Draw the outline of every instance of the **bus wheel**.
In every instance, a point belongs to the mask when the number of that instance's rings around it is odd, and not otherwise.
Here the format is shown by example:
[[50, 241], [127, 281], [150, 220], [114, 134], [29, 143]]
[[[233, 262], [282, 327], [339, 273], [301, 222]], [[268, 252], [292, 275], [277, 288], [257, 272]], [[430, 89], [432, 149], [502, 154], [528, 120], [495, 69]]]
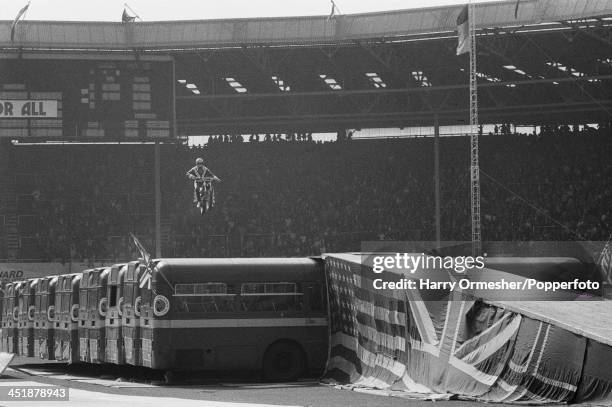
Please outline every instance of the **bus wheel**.
[[263, 365], [263, 373], [265, 378], [272, 381], [295, 381], [305, 371], [306, 363], [304, 353], [299, 345], [293, 342], [283, 341], [272, 344], [267, 350], [264, 356]]

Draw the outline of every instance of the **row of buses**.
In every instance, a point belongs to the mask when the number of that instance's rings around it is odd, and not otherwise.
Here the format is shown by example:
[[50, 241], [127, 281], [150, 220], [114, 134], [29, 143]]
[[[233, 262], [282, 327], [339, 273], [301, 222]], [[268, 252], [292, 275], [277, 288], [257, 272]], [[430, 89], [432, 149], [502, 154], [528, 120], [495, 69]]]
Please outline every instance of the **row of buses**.
[[6, 284], [1, 303], [1, 350], [19, 355], [68, 362], [125, 364], [169, 371], [190, 370], [261, 370], [269, 380], [292, 380], [309, 370], [323, 370], [327, 355], [328, 332], [324, 267], [321, 260], [310, 258], [258, 259], [156, 259], [151, 271], [137, 261], [86, 270], [81, 273], [42, 277]]

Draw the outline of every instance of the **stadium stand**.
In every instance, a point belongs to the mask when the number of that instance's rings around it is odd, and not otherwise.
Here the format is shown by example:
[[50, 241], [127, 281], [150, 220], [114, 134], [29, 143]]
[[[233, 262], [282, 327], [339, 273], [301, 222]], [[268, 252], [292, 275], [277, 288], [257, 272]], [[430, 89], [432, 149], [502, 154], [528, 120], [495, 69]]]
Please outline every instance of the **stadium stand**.
[[[202, 148], [166, 145], [162, 150], [162, 208], [164, 256], [283, 256], [316, 255], [322, 252], [358, 250], [361, 240], [433, 240], [433, 139], [425, 137], [405, 139], [361, 140], [319, 143], [307, 141], [258, 142], [213, 142]], [[9, 149], [14, 189], [4, 188], [3, 201], [10, 202], [14, 197], [19, 249], [17, 258], [25, 260], [63, 261], [126, 260], [135, 256], [127, 235], [132, 231], [152, 246], [154, 237], [153, 154], [151, 145], [100, 145], [96, 146], [20, 146]], [[543, 126], [539, 134], [511, 134], [507, 131], [482, 136], [483, 228], [485, 240], [607, 240], [612, 214], [608, 204], [612, 191], [606, 181], [612, 174], [607, 158], [612, 154], [610, 124], [592, 127]], [[464, 137], [443, 137], [441, 143], [442, 207], [442, 237], [447, 240], [469, 240], [469, 185], [467, 175], [468, 142]], [[203, 156], [212, 170], [224, 180], [218, 187], [216, 208], [202, 218], [195, 214], [191, 201], [192, 189], [184, 174], [197, 156]], [[12, 210], [10, 205], [3, 208], [2, 246], [5, 253]]]

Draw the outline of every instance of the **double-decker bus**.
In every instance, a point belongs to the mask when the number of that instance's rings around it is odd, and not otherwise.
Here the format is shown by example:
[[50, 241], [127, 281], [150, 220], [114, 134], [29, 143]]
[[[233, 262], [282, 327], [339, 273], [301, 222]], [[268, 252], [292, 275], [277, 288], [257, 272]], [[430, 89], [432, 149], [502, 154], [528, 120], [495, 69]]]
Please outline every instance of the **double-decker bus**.
[[150, 294], [142, 298], [140, 321], [142, 345], [141, 365], [170, 372], [181, 370], [260, 370], [268, 380], [293, 380], [309, 370], [323, 370], [327, 355], [328, 329], [324, 268], [322, 260], [310, 258], [262, 258], [214, 259], [157, 259], [152, 275]]

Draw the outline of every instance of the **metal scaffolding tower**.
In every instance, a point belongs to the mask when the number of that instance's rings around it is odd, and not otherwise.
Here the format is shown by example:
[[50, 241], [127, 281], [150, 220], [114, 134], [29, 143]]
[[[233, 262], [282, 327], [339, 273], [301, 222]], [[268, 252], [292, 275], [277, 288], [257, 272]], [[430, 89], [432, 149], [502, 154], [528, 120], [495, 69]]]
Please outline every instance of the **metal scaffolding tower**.
[[482, 248], [481, 231], [480, 200], [479, 152], [479, 130], [478, 107], [477, 76], [476, 32], [475, 3], [470, 0], [469, 7], [469, 15], [468, 19], [469, 23], [470, 47], [470, 155], [471, 163], [470, 167], [471, 199], [472, 252], [475, 257], [481, 255]]

